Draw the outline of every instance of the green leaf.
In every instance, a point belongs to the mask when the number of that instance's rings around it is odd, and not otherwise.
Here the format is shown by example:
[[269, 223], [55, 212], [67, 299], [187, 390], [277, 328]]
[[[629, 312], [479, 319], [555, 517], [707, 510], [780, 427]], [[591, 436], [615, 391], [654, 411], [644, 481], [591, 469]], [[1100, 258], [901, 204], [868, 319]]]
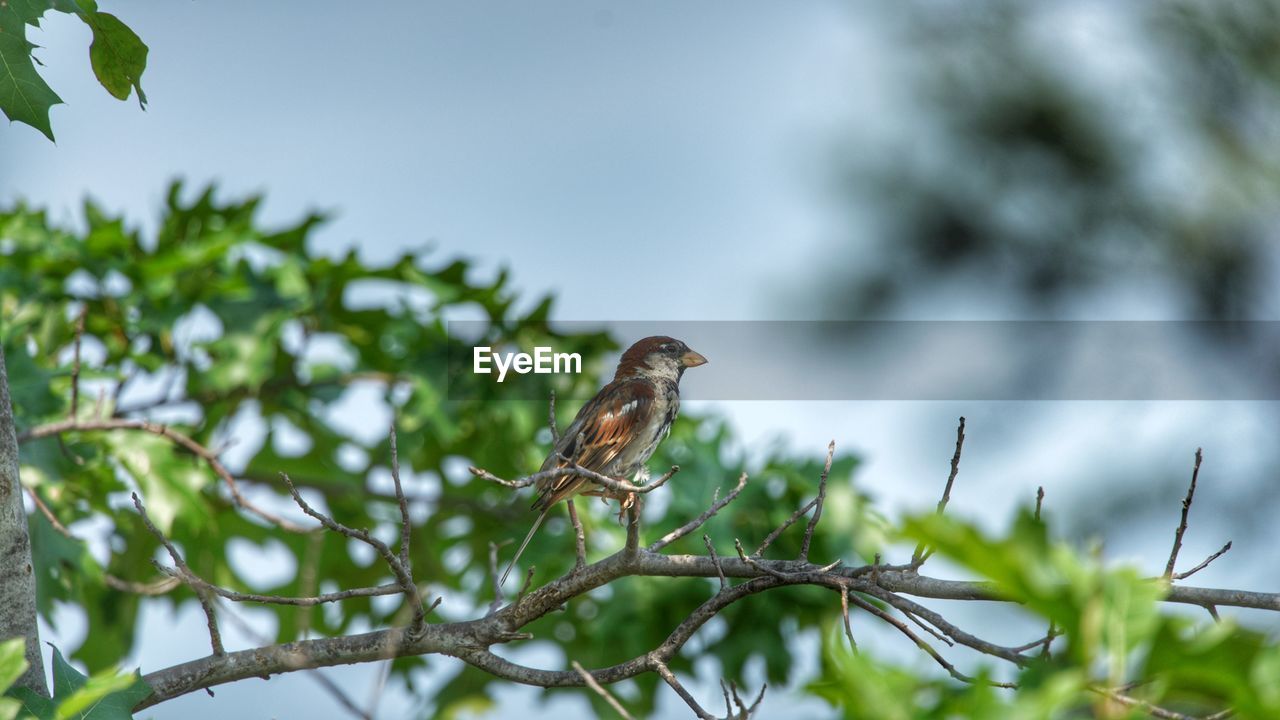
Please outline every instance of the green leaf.
[[152, 692], [137, 672], [122, 674], [110, 671], [95, 674], [91, 677], [85, 676], [68, 663], [57, 648], [53, 648], [54, 700], [57, 704], [54, 720], [129, 720], [132, 716], [131, 710], [140, 701]]
[[131, 90], [136, 89], [140, 106], [145, 109], [147, 100], [140, 84], [141, 77], [146, 67], [148, 48], [134, 32], [114, 15], [101, 12], [80, 15], [93, 31], [93, 41], [90, 48], [91, 65], [100, 83], [116, 98], [123, 101], [129, 97]]
[[34, 718], [38, 720], [52, 720], [55, 712], [55, 706], [53, 701], [36, 693], [28, 688], [22, 687], [11, 688], [9, 694], [20, 703], [19, 711], [23, 720]]
[[1167, 587], [1131, 568], [1103, 569], [1097, 560], [1080, 558], [1079, 553], [1065, 544], [1050, 542], [1044, 524], [1025, 510], [1018, 515], [1008, 536], [1000, 538], [989, 537], [971, 524], [949, 516], [932, 513], [907, 519], [904, 524], [905, 536], [927, 544], [991, 581], [997, 594], [1017, 602], [1057, 624], [1068, 636], [1068, 651], [1083, 664], [1105, 652], [1112, 675], [1122, 675], [1131, 649], [1150, 639], [1157, 626], [1157, 602], [1164, 596]]
[[31, 54], [35, 46], [26, 40], [24, 31], [20, 25], [16, 30], [9, 27], [0, 27], [0, 110], [12, 121], [25, 123], [39, 130], [50, 140], [54, 140], [49, 115], [50, 107], [63, 102], [37, 72]]
[[14, 638], [0, 643], [0, 694], [6, 690], [26, 671], [28, 664], [25, 658], [25, 640], [21, 638]]
[[1167, 683], [1169, 697], [1205, 703], [1209, 707], [1231, 706], [1243, 717], [1280, 717], [1280, 698], [1275, 679], [1270, 673], [1280, 668], [1280, 651], [1263, 635], [1240, 627], [1231, 620], [1199, 626], [1184, 618], [1168, 618], [1157, 633], [1147, 657], [1144, 675]]

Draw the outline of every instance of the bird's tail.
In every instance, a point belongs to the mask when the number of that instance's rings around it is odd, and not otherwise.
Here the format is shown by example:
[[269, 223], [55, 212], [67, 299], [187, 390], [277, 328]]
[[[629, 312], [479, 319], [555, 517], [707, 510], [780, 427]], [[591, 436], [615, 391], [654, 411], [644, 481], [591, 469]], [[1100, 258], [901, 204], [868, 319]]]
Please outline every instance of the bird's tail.
[[541, 511], [531, 528], [519, 547], [511, 561], [504, 572], [499, 582], [499, 587], [505, 584], [506, 580], [514, 566], [526, 548], [531, 539], [542, 523], [550, 509], [550, 505]]

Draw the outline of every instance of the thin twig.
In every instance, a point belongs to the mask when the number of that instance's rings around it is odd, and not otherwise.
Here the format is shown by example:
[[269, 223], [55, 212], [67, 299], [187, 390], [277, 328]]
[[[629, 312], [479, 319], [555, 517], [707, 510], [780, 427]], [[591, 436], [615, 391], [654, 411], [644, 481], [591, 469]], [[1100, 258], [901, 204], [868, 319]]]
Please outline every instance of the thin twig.
[[[926, 641], [915, 633], [911, 628], [904, 623], [873, 604], [851, 593], [850, 600], [856, 605], [894, 627], [911, 640], [954, 678], [963, 682], [972, 684], [978, 681], [961, 672]], [[1017, 684], [995, 682], [990, 684], [997, 687], [1010, 688], [1015, 688]]]
[[844, 630], [852, 651], [856, 652], [858, 648], [852, 632], [849, 610], [848, 588], [842, 586], [839, 593], [841, 600], [841, 607]]
[[[1047, 632], [1045, 636], [1042, 640], [1021, 649], [1020, 652], [1030, 649], [1038, 645], [1042, 646], [1040, 656], [1046, 658], [1050, 657], [1051, 647], [1052, 642], [1058, 633], [1054, 621], [1050, 620]], [[1045, 494], [1043, 486], [1038, 486], [1036, 496], [1034, 518], [1037, 522], [1041, 520], [1042, 507]]]
[[286, 473], [280, 474], [295, 502], [305, 514], [318, 521], [329, 530], [360, 541], [370, 546], [380, 555], [390, 568], [413, 611], [413, 627], [420, 628], [425, 622], [425, 611], [423, 607], [423, 600], [417, 587], [413, 580], [410, 567], [402, 564], [396, 554], [383, 542], [372, 536], [368, 531], [351, 528], [312, 508], [302, 497]]
[[712, 544], [708, 535], [704, 533], [703, 540], [711, 559], [716, 568], [721, 590], [726, 588], [728, 584], [721, 562]]
[[954, 641], [943, 635], [940, 631], [929, 625], [922, 620], [914, 613], [908, 610], [900, 610], [905, 617], [932, 636], [950, 647], [954, 646]]
[[1126, 706], [1138, 708], [1150, 716], [1164, 720], [1202, 720], [1194, 716], [1188, 715], [1157, 706], [1147, 701], [1126, 695], [1119, 691], [1102, 688], [1090, 688], [1090, 690], [1103, 696]]
[[81, 344], [89, 304], [85, 303], [82, 306], [77, 318], [75, 328], [72, 372], [71, 377], [71, 397], [69, 418], [74, 420], [78, 413], [79, 389], [79, 383], [81, 367]]
[[1174, 573], [1171, 578], [1173, 580], [1181, 580], [1187, 578], [1205, 568], [1215, 560], [1223, 555], [1232, 548], [1232, 542], [1228, 541], [1223, 547], [1208, 557], [1190, 570], [1180, 573]]
[[1164, 578], [1172, 578], [1178, 556], [1182, 543], [1183, 536], [1187, 528], [1189, 511], [1193, 500], [1202, 459], [1202, 449], [1197, 447], [1192, 475], [1187, 494], [1182, 503], [1181, 518], [1175, 533], [1174, 541], [1164, 574]]
[[633, 720], [633, 717], [612, 694], [607, 691], [578, 661], [574, 660], [571, 665], [580, 676], [588, 687], [607, 702], [624, 720]]
[[391, 458], [391, 470], [395, 493], [401, 516], [402, 524], [399, 551], [400, 562], [407, 569], [410, 565], [410, 549], [412, 529], [410, 516], [401, 481], [397, 445], [397, 436], [394, 422], [390, 425], [389, 434], [389, 442]]
[[767, 684], [762, 684], [761, 690], [751, 705], [747, 706], [738, 694], [736, 682], [730, 682], [729, 685], [733, 700], [739, 709], [739, 713], [728, 720], [745, 720], [759, 705], [767, 688]]
[[516, 602], [519, 602], [527, 593], [530, 589], [535, 572], [536, 566], [531, 565], [526, 572], [526, 574], [520, 589], [517, 594]]
[[[315, 595], [318, 590], [319, 578], [319, 568], [325, 535], [322, 530], [317, 530], [308, 536], [298, 574], [298, 586], [301, 594], [307, 596]], [[296, 629], [298, 637], [305, 638], [309, 636], [313, 614], [311, 607], [307, 607], [297, 613]]]
[[[148, 596], [156, 596], [165, 594], [181, 584], [177, 578], [165, 577], [146, 583], [123, 579], [105, 572], [102, 577], [104, 585], [114, 590]], [[32, 486], [23, 485], [24, 490], [37, 509], [46, 519], [56, 532], [67, 538], [76, 542], [84, 542], [77, 537], [64, 525], [60, 521]]]
[[558, 445], [560, 439], [560, 435], [557, 424], [556, 415], [556, 394], [554, 388], [550, 392], [548, 410], [548, 426], [551, 433], [552, 447]]
[[575, 571], [580, 570], [586, 566], [585, 532], [582, 524], [578, 516], [573, 498], [567, 499], [567, 507], [575, 537]]
[[715, 499], [719, 492], [718, 487], [713, 495], [713, 502], [707, 509], [697, 517], [665, 535], [657, 541], [648, 546], [649, 551], [655, 552], [687, 535], [700, 527], [721, 510], [736, 499], [745, 487], [748, 477], [744, 471], [739, 477], [737, 484], [733, 490], [723, 498]]
[[[214, 606], [209, 594], [204, 588], [193, 586], [193, 590], [199, 601], [206, 617], [212, 651], [215, 656], [221, 656], [225, 654], [218, 625]], [[153, 523], [149, 517], [136, 492], [132, 494], [132, 500], [146, 527], [163, 545], [180, 572], [194, 576], [188, 567], [185, 561], [172, 543]]]
[[185, 583], [196, 589], [207, 591], [231, 602], [246, 602], [307, 608], [354, 598], [374, 597], [399, 594], [404, 591], [398, 583], [390, 583], [377, 586], [355, 588], [312, 596], [282, 596], [240, 592], [212, 584], [188, 568], [178, 567], [171, 569], [161, 567], [161, 571], [169, 573], [170, 577]]
[[500, 543], [496, 543], [491, 541], [488, 544], [489, 551], [488, 556], [489, 567], [494, 597], [490, 603], [486, 616], [492, 615], [502, 606], [504, 599], [501, 587], [500, 576], [498, 570], [498, 552], [501, 547], [512, 541], [507, 540]]
[[785, 521], [767, 535], [752, 555], [756, 557], [761, 556], [768, 547], [786, 530], [812, 509], [816, 507], [819, 501], [818, 497], [815, 497], [798, 509]]
[[819, 488], [815, 504], [814, 512], [809, 521], [803, 536], [799, 559], [808, 561], [811, 542], [822, 514], [826, 493], [827, 480], [831, 469], [835, 448], [835, 443], [833, 439], [829, 444], [824, 467], [820, 477]]
[[236, 505], [287, 531], [299, 533], [308, 532], [305, 528], [258, 507], [244, 497], [235, 478], [220, 460], [216, 454], [194, 439], [163, 424], [142, 420], [112, 418], [114, 419], [70, 420], [46, 424], [29, 429], [18, 436], [19, 443], [70, 432], [81, 432], [127, 430], [145, 432], [165, 438], [200, 458], [223, 480]]
[[514, 480], [503, 479], [486, 470], [473, 466], [467, 468], [471, 474], [482, 479], [515, 489], [525, 488], [543, 481], [568, 476], [574, 476], [584, 478], [620, 495], [632, 494], [647, 494], [656, 490], [666, 484], [679, 470], [679, 466], [674, 466], [655, 481], [642, 485], [637, 485], [628, 481], [609, 477], [580, 466], [570, 460], [561, 456], [567, 465], [542, 471]]
[[[937, 505], [936, 511], [938, 515], [942, 515], [949, 501], [954, 482], [957, 476], [965, 437], [965, 418], [961, 416], [958, 423], [955, 449], [950, 464], [950, 470], [942, 496]], [[932, 552], [926, 552], [925, 543], [920, 543], [915, 549], [912, 556], [912, 565], [918, 568], [929, 558]]]
[[653, 664], [654, 669], [662, 678], [685, 702], [701, 720], [719, 720], [714, 716], [699, 705], [693, 697], [683, 686], [665, 663], [655, 660]]
[[1038, 647], [1045, 646], [1061, 634], [1051, 627], [1051, 631], [1044, 636], [1018, 646], [1011, 647], [1010, 649], [1018, 653], [1023, 653]]

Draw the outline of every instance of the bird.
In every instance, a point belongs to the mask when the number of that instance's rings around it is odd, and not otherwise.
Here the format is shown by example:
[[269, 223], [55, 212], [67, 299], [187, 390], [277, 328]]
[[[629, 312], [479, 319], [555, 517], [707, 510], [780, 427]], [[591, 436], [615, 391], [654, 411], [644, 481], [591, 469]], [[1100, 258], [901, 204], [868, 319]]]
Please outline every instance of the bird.
[[[706, 364], [708, 360], [683, 342], [667, 336], [650, 336], [637, 341], [622, 354], [612, 380], [581, 408], [542, 464], [539, 473], [572, 464], [608, 477], [631, 479], [638, 483], [648, 478], [646, 463], [668, 433], [679, 412], [679, 383], [686, 369]], [[599, 486], [583, 476], [569, 474], [538, 480], [538, 494], [531, 507], [539, 513], [498, 584], [503, 584], [552, 507], [561, 501], [578, 494], [603, 495]]]

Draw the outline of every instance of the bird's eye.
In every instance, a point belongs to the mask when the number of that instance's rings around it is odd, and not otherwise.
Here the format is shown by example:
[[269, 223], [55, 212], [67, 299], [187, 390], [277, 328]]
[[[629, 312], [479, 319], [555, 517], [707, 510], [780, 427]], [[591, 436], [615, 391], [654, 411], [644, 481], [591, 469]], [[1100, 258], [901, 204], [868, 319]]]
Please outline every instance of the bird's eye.
[[664, 343], [658, 347], [660, 351], [666, 353], [670, 353], [674, 351], [675, 347], [674, 343]]

